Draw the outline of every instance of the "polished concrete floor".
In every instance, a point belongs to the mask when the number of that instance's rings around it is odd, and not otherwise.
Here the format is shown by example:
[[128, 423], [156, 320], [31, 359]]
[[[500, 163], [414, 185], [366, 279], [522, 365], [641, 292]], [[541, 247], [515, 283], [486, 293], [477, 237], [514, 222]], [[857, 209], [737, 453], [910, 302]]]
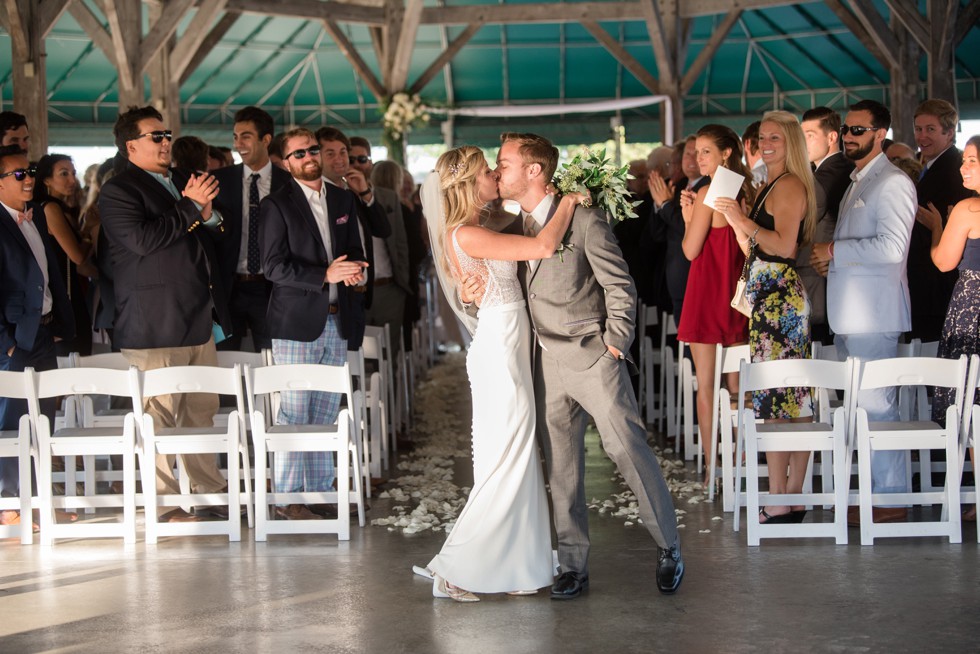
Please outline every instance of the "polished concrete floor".
[[[349, 543], [327, 536], [278, 536], [257, 544], [246, 529], [239, 544], [215, 537], [162, 539], [157, 546], [125, 546], [118, 540], [64, 541], [49, 549], [0, 540], [0, 653], [81, 652], [365, 652], [394, 653], [707, 652], [976, 652], [980, 620], [980, 557], [974, 524], [965, 527], [961, 546], [937, 538], [881, 540], [873, 547], [860, 547], [857, 529], [851, 529], [851, 546], [836, 546], [830, 540], [764, 541], [760, 548], [747, 548], [744, 535], [733, 533], [731, 515], [722, 513], [720, 503], [689, 505], [682, 501], [677, 506], [688, 511], [682, 535], [687, 574], [678, 594], [668, 597], [657, 592], [654, 582], [656, 547], [641, 526], [626, 527], [622, 518], [590, 512], [592, 541], [591, 588], [585, 596], [570, 602], [550, 601], [546, 590], [532, 597], [487, 596], [476, 605], [431, 598], [431, 584], [410, 573], [412, 564], [425, 564], [441, 545], [444, 533], [405, 534], [377, 526], [355, 528]], [[603, 498], [621, 490], [612, 479], [612, 467], [594, 440], [589, 441], [588, 496]], [[387, 516], [391, 501], [375, 497], [370, 515]], [[470, 463], [460, 458], [455, 467], [463, 475]]]

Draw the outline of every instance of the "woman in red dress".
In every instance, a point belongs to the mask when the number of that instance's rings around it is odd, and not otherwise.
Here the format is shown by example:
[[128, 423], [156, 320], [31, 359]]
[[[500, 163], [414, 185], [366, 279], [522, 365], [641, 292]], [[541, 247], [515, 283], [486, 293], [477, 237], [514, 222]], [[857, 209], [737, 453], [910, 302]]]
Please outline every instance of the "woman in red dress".
[[[710, 455], [711, 439], [707, 433], [712, 423], [712, 399], [716, 345], [730, 346], [747, 342], [748, 318], [729, 306], [744, 263], [744, 256], [737, 242], [735, 233], [723, 214], [703, 203], [709, 187], [704, 185], [698, 192], [683, 191], [681, 195], [682, 214], [685, 222], [685, 233], [682, 243], [684, 254], [692, 262], [685, 295], [685, 305], [678, 328], [678, 339], [690, 345], [698, 386], [696, 403], [700, 438], [706, 461]], [[739, 198], [751, 206], [754, 196], [750, 175], [742, 163], [741, 141], [734, 131], [722, 125], [709, 124], [697, 131], [696, 156], [701, 175], [712, 177], [720, 165], [745, 177]], [[734, 379], [728, 379], [729, 388], [738, 387]]]

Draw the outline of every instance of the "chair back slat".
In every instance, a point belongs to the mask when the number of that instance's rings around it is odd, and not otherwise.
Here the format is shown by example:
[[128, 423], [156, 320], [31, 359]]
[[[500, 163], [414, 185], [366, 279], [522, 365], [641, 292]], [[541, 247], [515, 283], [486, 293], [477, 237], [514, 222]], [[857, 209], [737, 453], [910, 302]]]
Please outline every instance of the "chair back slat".
[[810, 359], [796, 359], [792, 360], [779, 360], [751, 363], [743, 362], [740, 377], [740, 387], [747, 393], [771, 388], [794, 387], [826, 388], [837, 390], [846, 390], [850, 388], [853, 363]]
[[231, 368], [204, 366], [174, 366], [145, 371], [141, 372], [141, 393], [144, 398], [172, 394], [195, 393], [210, 393], [224, 395], [237, 395], [240, 391], [241, 367], [237, 364]]
[[345, 363], [341, 366], [332, 366], [316, 364], [294, 364], [270, 366], [256, 369], [248, 368], [246, 381], [249, 389], [249, 397], [284, 391], [317, 391], [339, 393], [350, 396], [351, 392], [349, 365]]
[[131, 397], [131, 376], [129, 368], [125, 369], [91, 368], [67, 368], [44, 371], [36, 373], [36, 391], [39, 398], [45, 398], [69, 395], [108, 395], [120, 397]]
[[946, 359], [926, 357], [902, 357], [862, 362], [859, 378], [859, 388], [863, 390], [888, 387], [920, 385], [959, 389], [962, 398], [962, 389], [966, 379], [967, 369], [967, 359], [965, 354], [958, 359]]
[[80, 356], [76, 355], [73, 362], [75, 367], [88, 368], [97, 368], [119, 370], [129, 370], [130, 364], [121, 353], [103, 353], [87, 356]]
[[32, 382], [31, 377], [34, 369], [28, 368], [24, 372], [8, 371], [0, 371], [0, 397], [15, 399], [28, 399]]

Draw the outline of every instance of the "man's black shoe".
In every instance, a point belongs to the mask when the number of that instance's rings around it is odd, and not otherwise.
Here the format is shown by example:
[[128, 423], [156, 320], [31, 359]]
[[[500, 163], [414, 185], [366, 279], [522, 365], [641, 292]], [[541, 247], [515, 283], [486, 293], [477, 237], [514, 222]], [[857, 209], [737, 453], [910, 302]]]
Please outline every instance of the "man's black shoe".
[[568, 571], [561, 574], [553, 585], [550, 597], [554, 600], [564, 600], [573, 599], [579, 596], [584, 591], [588, 590], [588, 576], [584, 576], [579, 573]]
[[683, 578], [685, 568], [681, 554], [677, 544], [667, 549], [659, 548], [659, 556], [657, 568], [657, 587], [662, 593], [671, 594], [675, 592], [679, 587]]

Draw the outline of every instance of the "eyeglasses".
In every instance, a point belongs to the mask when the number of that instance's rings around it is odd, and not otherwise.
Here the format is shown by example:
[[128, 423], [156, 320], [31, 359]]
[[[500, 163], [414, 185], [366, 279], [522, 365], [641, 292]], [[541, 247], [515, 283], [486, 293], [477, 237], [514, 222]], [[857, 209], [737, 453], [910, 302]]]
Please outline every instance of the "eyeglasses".
[[359, 155], [355, 156], [350, 156], [349, 159], [350, 164], [358, 163], [361, 164], [365, 164], [371, 161], [371, 157], [366, 155]]
[[841, 126], [840, 131], [841, 138], [845, 136], [849, 133], [855, 136], [861, 136], [869, 131], [876, 131], [883, 128], [874, 127], [856, 126], [849, 126], [845, 124]]
[[321, 150], [319, 146], [313, 146], [313, 147], [302, 149], [298, 149], [284, 156], [285, 160], [291, 157], [297, 160], [301, 160], [308, 155], [312, 157], [319, 156]]
[[0, 173], [0, 178], [5, 178], [12, 175], [17, 182], [24, 181], [29, 176], [32, 178], [36, 177], [36, 167], [32, 166], [24, 170], [23, 168], [14, 170], [1, 174]]
[[157, 144], [161, 143], [165, 139], [169, 141], [173, 141], [173, 134], [171, 130], [160, 130], [141, 134], [131, 140], [137, 140], [146, 136], [150, 136], [153, 142]]

